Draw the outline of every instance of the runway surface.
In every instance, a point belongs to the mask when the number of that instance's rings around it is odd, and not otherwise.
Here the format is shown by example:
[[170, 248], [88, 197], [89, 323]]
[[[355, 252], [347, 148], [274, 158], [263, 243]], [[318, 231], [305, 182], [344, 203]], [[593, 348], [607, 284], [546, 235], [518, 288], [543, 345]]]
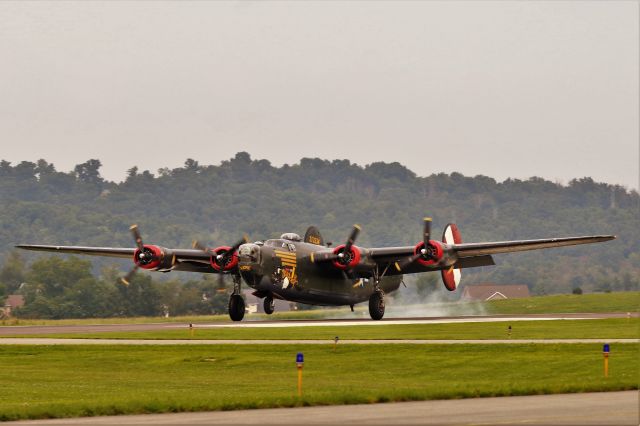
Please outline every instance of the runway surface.
[[131, 425], [198, 424], [236, 424], [255, 425], [284, 424], [396, 424], [451, 425], [515, 424], [538, 425], [639, 425], [638, 391], [549, 395], [410, 402], [361, 405], [266, 409], [218, 412], [180, 413], [99, 417], [11, 422], [6, 424], [54, 425], [59, 424]]
[[[334, 339], [320, 340], [233, 340], [161, 339], [98, 339], [72, 338], [68, 339], [46, 338], [1, 338], [0, 345], [289, 345], [293, 344], [316, 345], [334, 345]], [[564, 344], [589, 343], [640, 343], [640, 339], [528, 339], [446, 340], [420, 340], [398, 339], [366, 339], [350, 340], [340, 340], [340, 345], [349, 344], [367, 345], [378, 344], [412, 344], [416, 345], [461, 344]]]
[[[194, 323], [193, 328], [252, 328], [275, 327], [334, 326], [346, 326], [363, 325], [372, 326], [402, 324], [434, 324], [464, 322], [528, 321], [541, 321], [563, 319], [577, 320], [582, 319], [627, 318], [627, 313], [573, 313], [571, 314], [544, 314], [473, 316], [443, 317], [395, 318], [384, 319], [379, 321], [356, 319], [308, 320], [247, 321], [236, 323], [229, 322], [201, 323]], [[174, 330], [178, 328], [189, 328], [189, 323], [177, 323], [118, 324], [57, 325], [53, 326], [0, 326], [0, 337], [15, 335], [46, 334], [66, 334], [112, 332]], [[640, 313], [631, 313], [631, 317], [639, 317]]]

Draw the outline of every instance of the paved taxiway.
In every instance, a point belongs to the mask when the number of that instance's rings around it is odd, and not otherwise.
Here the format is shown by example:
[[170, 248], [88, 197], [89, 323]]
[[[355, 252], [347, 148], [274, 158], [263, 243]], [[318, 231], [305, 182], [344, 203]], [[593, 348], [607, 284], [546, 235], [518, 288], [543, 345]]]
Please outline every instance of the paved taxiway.
[[[386, 318], [380, 321], [357, 319], [309, 320], [272, 320], [254, 321], [249, 320], [237, 323], [228, 322], [210, 323], [194, 323], [193, 328], [254, 328], [277, 327], [326, 326], [382, 325], [405, 324], [432, 324], [464, 322], [530, 321], [540, 321], [560, 319], [592, 319], [615, 318], [626, 318], [628, 314], [620, 313], [574, 313], [570, 314], [544, 314], [473, 316], [443, 317], [395, 318]], [[189, 323], [172, 323], [130, 324], [101, 324], [50, 326], [0, 326], [0, 336], [23, 335], [64, 334], [114, 332], [129, 332], [171, 330], [178, 328], [189, 328]], [[639, 317], [639, 313], [630, 313], [630, 317]]]
[[411, 402], [360, 405], [246, 410], [238, 411], [159, 414], [28, 421], [6, 423], [11, 424], [51, 425], [62, 424], [128, 425], [199, 424], [244, 424], [255, 425], [284, 424], [390, 424], [453, 425], [512, 424], [542, 425], [639, 425], [638, 391], [620, 392], [546, 395]]

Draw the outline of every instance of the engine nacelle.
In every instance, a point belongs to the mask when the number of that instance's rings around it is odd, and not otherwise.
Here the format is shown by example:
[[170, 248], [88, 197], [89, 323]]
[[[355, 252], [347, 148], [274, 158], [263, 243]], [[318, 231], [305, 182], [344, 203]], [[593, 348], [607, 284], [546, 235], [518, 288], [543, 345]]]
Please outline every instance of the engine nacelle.
[[175, 257], [171, 251], [163, 247], [152, 245], [144, 245], [144, 250], [136, 249], [134, 253], [134, 263], [140, 268], [148, 270], [167, 270], [172, 269], [175, 264]]
[[230, 251], [233, 248], [229, 246], [221, 246], [211, 250], [210, 264], [215, 270], [220, 271], [228, 271], [236, 267], [239, 261], [238, 256], [236, 251], [229, 255], [223, 255]]
[[430, 266], [438, 263], [442, 259], [444, 252], [443, 248], [440, 242], [433, 240], [429, 240], [429, 242], [424, 253], [425, 246], [424, 242], [419, 242], [415, 247], [414, 252], [415, 256], [422, 253], [422, 255], [416, 259], [419, 263], [425, 266]]
[[348, 251], [345, 251], [346, 246], [347, 245], [343, 244], [336, 247], [333, 251], [334, 255], [339, 256], [333, 262], [333, 266], [341, 270], [345, 270], [353, 268], [358, 265], [361, 259], [361, 253], [358, 247], [352, 245]]

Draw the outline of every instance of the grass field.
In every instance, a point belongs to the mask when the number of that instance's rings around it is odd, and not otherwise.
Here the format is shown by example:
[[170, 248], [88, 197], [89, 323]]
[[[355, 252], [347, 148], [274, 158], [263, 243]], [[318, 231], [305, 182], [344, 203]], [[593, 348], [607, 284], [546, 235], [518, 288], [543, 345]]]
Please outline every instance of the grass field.
[[[498, 314], [561, 313], [640, 312], [640, 292], [618, 292], [614, 293], [586, 294], [582, 295], [556, 295], [484, 302], [471, 302], [441, 303], [425, 305], [416, 305], [406, 308], [421, 316], [439, 315], [443, 313], [447, 315], [463, 315], [471, 313]], [[52, 320], [10, 319], [0, 320], [0, 326], [27, 325], [55, 325], [100, 324], [149, 323], [166, 322], [191, 323], [216, 322], [229, 322], [228, 314], [222, 315], [168, 317], [103, 318]], [[299, 319], [321, 319], [331, 317], [358, 318], [368, 318], [365, 304], [356, 307], [356, 312], [352, 314], [348, 308], [340, 308], [284, 312], [277, 312], [270, 316], [262, 314], [253, 314], [247, 315], [247, 319], [259, 320], [264, 319], [276, 320]], [[391, 309], [400, 307], [391, 302]]]
[[[435, 399], [637, 389], [640, 369], [637, 344], [612, 344], [609, 379], [603, 377], [602, 345], [597, 344], [542, 345], [437, 345], [426, 347], [407, 345], [342, 345], [334, 352], [332, 346], [298, 345], [202, 346], [169, 346], [160, 348], [136, 346], [0, 346], [0, 420], [138, 413], [214, 410]], [[296, 397], [295, 354], [300, 351], [305, 353], [303, 398]]]
[[495, 300], [485, 304], [488, 313], [495, 314], [551, 313], [580, 313], [619, 312], [640, 312], [640, 292], [615, 292], [609, 293], [574, 295], [556, 295], [518, 299]]
[[[601, 339], [626, 338], [640, 338], [640, 318], [617, 318], [615, 319], [570, 320], [526, 321], [471, 323], [421, 324], [336, 326], [321, 326], [258, 328], [196, 328], [191, 332], [187, 326], [178, 329], [137, 332], [110, 332], [54, 334], [11, 336], [7, 335], [2, 337], [94, 338], [145, 339], [269, 339], [282, 340], [321, 339], [332, 340], [338, 335], [341, 339], [505, 339], [574, 339], [594, 338]], [[512, 326], [511, 336], [508, 335], [507, 327]]]

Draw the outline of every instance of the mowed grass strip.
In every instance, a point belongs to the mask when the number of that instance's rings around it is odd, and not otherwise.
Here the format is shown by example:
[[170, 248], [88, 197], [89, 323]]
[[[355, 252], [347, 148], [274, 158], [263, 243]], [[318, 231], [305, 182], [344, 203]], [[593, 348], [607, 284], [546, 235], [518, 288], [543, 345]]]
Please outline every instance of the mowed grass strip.
[[[640, 338], [640, 318], [618, 318], [612, 319], [520, 321], [510, 321], [474, 323], [420, 324], [337, 326], [327, 326], [236, 328], [196, 327], [192, 330], [187, 326], [174, 329], [153, 331], [129, 332], [108, 332], [53, 334], [13, 336], [9, 335], [2, 337], [92, 338], [117, 339], [196, 339], [235, 340], [332, 340], [337, 336], [341, 339], [397, 339], [426, 340], [453, 339], [589, 339]], [[511, 325], [511, 335], [507, 330]]]
[[[141, 346], [13, 346], [0, 348], [0, 420], [147, 413], [339, 404], [575, 392], [629, 390], [638, 388], [639, 360], [639, 344], [612, 344], [609, 377], [603, 378], [602, 346], [597, 344], [532, 345], [438, 345], [423, 347], [408, 345], [339, 345], [335, 353], [332, 347], [308, 345], [192, 346], [145, 347]], [[303, 351], [305, 359], [302, 399], [296, 396], [296, 378], [295, 355]]]
[[635, 312], [640, 311], [640, 292], [616, 292], [610, 293], [573, 295], [554, 295], [514, 299], [495, 300], [484, 303], [487, 313], [494, 314], [574, 313]]
[[[496, 300], [485, 302], [458, 302], [412, 305], [411, 310], [423, 316], [429, 316], [436, 312], [452, 316], [473, 313], [498, 314], [564, 313], [640, 312], [640, 292], [617, 292], [579, 295], [561, 295], [541, 296], [518, 299]], [[230, 322], [228, 314], [219, 315], [164, 317], [102, 318], [48, 320], [44, 319], [18, 319], [14, 318], [0, 320], [0, 326], [57, 325], [117, 324], [173, 322], [182, 323]], [[272, 315], [258, 314], [248, 314], [247, 318], [262, 320], [291, 320], [298, 319], [305, 320], [341, 317], [348, 318], [369, 319], [365, 302], [356, 307], [356, 314], [350, 312], [349, 308], [334, 308], [284, 312], [277, 312]], [[390, 300], [390, 308], [402, 307], [399, 303]]]

